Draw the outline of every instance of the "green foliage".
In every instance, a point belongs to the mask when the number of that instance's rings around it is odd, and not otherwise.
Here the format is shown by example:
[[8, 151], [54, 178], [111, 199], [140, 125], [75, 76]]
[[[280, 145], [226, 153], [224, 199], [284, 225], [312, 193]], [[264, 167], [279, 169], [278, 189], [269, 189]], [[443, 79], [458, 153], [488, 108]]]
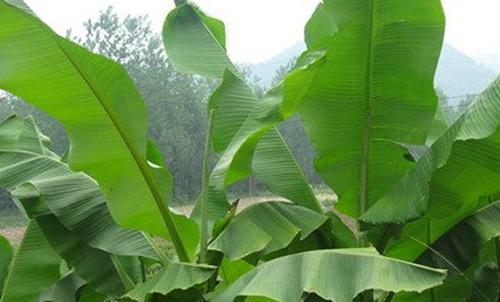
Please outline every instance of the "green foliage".
[[[322, 298], [333, 301], [344, 302], [352, 301], [357, 295], [365, 290], [374, 288], [383, 290], [400, 291], [404, 290], [413, 291], [420, 291], [440, 283], [445, 277], [444, 271], [427, 268], [417, 265], [382, 257], [373, 249], [344, 249], [316, 251], [287, 256], [268, 262], [247, 273], [230, 286], [223, 292], [211, 300], [215, 302], [231, 302], [238, 296], [253, 296], [268, 297], [281, 302], [299, 302], [303, 292], [315, 293]], [[371, 277], [372, 272], [385, 272], [376, 278]]]
[[0, 237], [0, 288], [3, 288], [3, 285], [8, 272], [8, 268], [13, 256], [13, 250], [8, 240], [1, 236]]
[[47, 288], [59, 279], [59, 266], [61, 261], [60, 257], [48, 242], [37, 223], [33, 220], [28, 227], [24, 236], [22, 243], [16, 251], [9, 268], [9, 272], [5, 282], [0, 301], [4, 302], [29, 301], [33, 301]]
[[[0, 266], [1, 302], [208, 301], [298, 302], [351, 301], [497, 301], [499, 292], [500, 230], [499, 194], [500, 188], [500, 77], [455, 119], [439, 106], [432, 83], [444, 31], [444, 17], [439, 0], [325, 0], [319, 4], [304, 31], [308, 50], [278, 73], [274, 87], [265, 93], [252, 86], [246, 73], [233, 64], [226, 53], [224, 24], [191, 4], [180, 0], [166, 18], [162, 37], [168, 59], [161, 48], [162, 39], [152, 33], [145, 17], [120, 19], [109, 9], [85, 27], [89, 34], [82, 47], [54, 33], [20, 1], [0, 0], [0, 87], [48, 113], [65, 127], [69, 138], [69, 151], [62, 158], [67, 142], [56, 142], [56, 151], [32, 118], [13, 115], [19, 101], [8, 95], [0, 125], [0, 184], [15, 200], [17, 206], [30, 221], [21, 245], [13, 252], [10, 244], [0, 236]], [[250, 205], [227, 201], [231, 186], [255, 180], [280, 199]], [[200, 196], [190, 218], [176, 213], [169, 206], [174, 188]], [[338, 211], [321, 205], [310, 185], [324, 181], [339, 197]], [[315, 174], [310, 159], [315, 153]], [[167, 167], [174, 171], [174, 182]]]
[[254, 204], [244, 210], [231, 221], [220, 235], [213, 241], [209, 247], [211, 249], [220, 251], [228, 258], [232, 260], [237, 260], [258, 252], [261, 257], [271, 253], [287, 247], [297, 237], [303, 240], [316, 230], [326, 221], [327, 217], [315, 212], [302, 207], [285, 203], [273, 202]]

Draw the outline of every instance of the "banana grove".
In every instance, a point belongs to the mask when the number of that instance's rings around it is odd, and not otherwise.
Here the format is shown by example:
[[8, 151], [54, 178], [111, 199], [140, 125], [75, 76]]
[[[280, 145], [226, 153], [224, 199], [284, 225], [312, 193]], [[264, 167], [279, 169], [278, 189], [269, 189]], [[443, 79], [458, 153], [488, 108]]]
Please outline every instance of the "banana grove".
[[[500, 78], [490, 84], [452, 124], [442, 120], [434, 87], [434, 76], [443, 40], [446, 22], [440, 0], [322, 0], [304, 29], [307, 48], [284, 79], [259, 99], [226, 53], [225, 24], [189, 2], [177, 0], [164, 22], [163, 37], [166, 54], [178, 72], [210, 78], [218, 83], [206, 106], [208, 132], [203, 160], [202, 191], [189, 217], [169, 207], [173, 182], [163, 155], [148, 135], [148, 115], [143, 100], [125, 70], [114, 61], [91, 52], [52, 31], [20, 0], [0, 0], [0, 88], [43, 110], [64, 125], [71, 146], [63, 158], [50, 150], [50, 139], [39, 130], [33, 118], [13, 115], [0, 122], [0, 186], [8, 191], [30, 222], [21, 243], [16, 247], [0, 236], [0, 302], [102, 302], [106, 301], [251, 302], [389, 302], [498, 301], [500, 282]], [[316, 152], [315, 170], [338, 197], [334, 210], [321, 203], [281, 134], [279, 124], [298, 114]], [[229, 186], [254, 176], [280, 201], [269, 199], [242, 209], [225, 194]]]

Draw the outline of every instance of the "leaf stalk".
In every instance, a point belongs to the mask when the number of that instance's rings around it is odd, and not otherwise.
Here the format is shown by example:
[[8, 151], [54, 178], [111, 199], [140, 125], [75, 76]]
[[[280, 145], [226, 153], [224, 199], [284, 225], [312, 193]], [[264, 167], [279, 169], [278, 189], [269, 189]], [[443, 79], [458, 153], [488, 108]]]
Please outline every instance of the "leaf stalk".
[[201, 201], [200, 205], [201, 209], [201, 239], [200, 261], [204, 264], [207, 259], [208, 236], [209, 238], [208, 229], [209, 225], [208, 220], [208, 204], [209, 182], [209, 163], [211, 146], [212, 134], [212, 124], [214, 109], [212, 109], [208, 112], [207, 123], [207, 132], [204, 152], [202, 172], [202, 184]]

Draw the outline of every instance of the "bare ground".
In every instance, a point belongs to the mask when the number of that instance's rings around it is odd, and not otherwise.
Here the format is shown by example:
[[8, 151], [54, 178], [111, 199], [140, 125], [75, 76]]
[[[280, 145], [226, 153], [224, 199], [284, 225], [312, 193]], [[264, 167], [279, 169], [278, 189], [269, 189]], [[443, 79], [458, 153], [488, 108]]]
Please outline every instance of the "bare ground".
[[6, 238], [14, 245], [19, 245], [21, 241], [24, 234], [25, 228], [26, 227], [8, 227], [6, 228], [0, 229], [0, 235], [5, 237]]

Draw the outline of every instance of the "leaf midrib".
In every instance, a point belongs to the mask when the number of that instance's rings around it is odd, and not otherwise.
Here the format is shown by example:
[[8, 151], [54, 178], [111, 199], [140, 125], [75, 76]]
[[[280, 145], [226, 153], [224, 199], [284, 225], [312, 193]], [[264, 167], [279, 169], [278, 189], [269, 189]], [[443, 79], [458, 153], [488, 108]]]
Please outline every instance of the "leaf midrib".
[[375, 0], [369, 0], [368, 19], [368, 34], [369, 34], [367, 46], [368, 51], [367, 58], [367, 62], [365, 78], [365, 89], [366, 93], [365, 98], [365, 112], [362, 142], [362, 155], [360, 171], [360, 187], [358, 209], [360, 216], [365, 212], [368, 199], [369, 163], [370, 136], [372, 112], [371, 103], [372, 96], [371, 85], [373, 79], [372, 75], [373, 71], [373, 59], [374, 53], [373, 49], [374, 41], [374, 26], [373, 26], [375, 6]]

